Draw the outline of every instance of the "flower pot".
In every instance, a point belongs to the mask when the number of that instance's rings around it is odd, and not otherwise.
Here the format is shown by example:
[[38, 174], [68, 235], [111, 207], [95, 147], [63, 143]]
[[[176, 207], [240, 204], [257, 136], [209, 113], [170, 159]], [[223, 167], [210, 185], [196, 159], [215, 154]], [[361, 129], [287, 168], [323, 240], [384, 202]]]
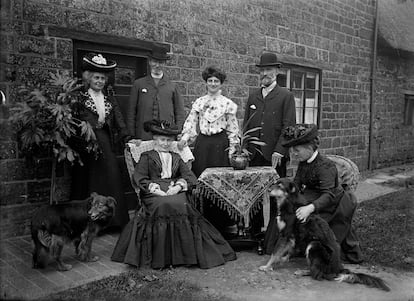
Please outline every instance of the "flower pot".
[[230, 165], [236, 170], [243, 170], [247, 168], [249, 161], [249, 159], [247, 155], [242, 154], [238, 155], [232, 155], [232, 156], [230, 160]]

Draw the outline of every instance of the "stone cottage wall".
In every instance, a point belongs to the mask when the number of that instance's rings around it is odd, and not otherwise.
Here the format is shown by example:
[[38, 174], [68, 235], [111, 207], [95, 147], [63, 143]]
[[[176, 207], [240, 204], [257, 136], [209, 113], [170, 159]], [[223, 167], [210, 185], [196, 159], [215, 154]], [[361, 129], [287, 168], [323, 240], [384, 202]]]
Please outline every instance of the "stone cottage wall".
[[373, 161], [374, 169], [399, 163], [409, 162], [413, 160], [414, 156], [414, 125], [408, 125], [404, 124], [405, 101], [404, 94], [404, 90], [414, 91], [414, 68], [412, 63], [414, 58], [409, 56], [408, 57], [400, 56], [396, 50], [393, 55], [387, 54], [380, 54], [377, 61], [376, 86], [375, 93], [374, 134], [373, 136], [375, 144], [373, 155], [374, 163]]
[[[52, 28], [61, 27], [67, 31], [76, 30], [170, 44], [174, 56], [168, 65], [168, 74], [179, 86], [185, 98], [187, 110], [195, 99], [206, 91], [200, 75], [205, 65], [216, 64], [228, 73], [228, 80], [224, 89], [224, 94], [235, 100], [239, 107], [238, 118], [243, 117], [243, 106], [250, 91], [259, 84], [258, 72], [254, 65], [263, 50], [276, 51], [284, 62], [322, 69], [321, 135], [323, 152], [344, 155], [354, 160], [362, 170], [367, 168], [370, 82], [374, 8], [371, 0], [316, 0], [312, 1], [260, 0], [195, 0], [191, 1], [167, 0], [150, 1], [144, 0], [1, 0], [1, 35], [0, 88], [6, 93], [8, 106], [18, 100], [17, 91], [19, 84], [45, 82], [50, 71], [59, 70], [72, 73], [72, 40], [54, 35]], [[8, 109], [3, 105], [0, 112], [0, 177], [1, 217], [0, 232], [4, 238], [27, 233], [29, 218], [33, 209], [48, 198], [50, 159], [38, 160], [36, 167], [28, 167], [19, 152], [15, 138], [7, 121]], [[60, 175], [63, 180], [68, 175], [62, 170]]]

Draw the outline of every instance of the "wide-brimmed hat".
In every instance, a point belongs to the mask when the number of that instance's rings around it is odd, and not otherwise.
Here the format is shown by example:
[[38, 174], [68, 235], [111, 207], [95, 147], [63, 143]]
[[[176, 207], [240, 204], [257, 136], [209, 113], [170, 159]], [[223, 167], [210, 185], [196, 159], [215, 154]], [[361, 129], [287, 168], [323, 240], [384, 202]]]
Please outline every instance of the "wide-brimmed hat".
[[257, 67], [267, 67], [271, 66], [280, 67], [282, 66], [282, 63], [278, 61], [277, 56], [276, 54], [270, 52], [266, 52], [261, 55], [259, 64], [256, 64]]
[[88, 53], [83, 57], [82, 62], [82, 70], [86, 71], [101, 72], [105, 73], [113, 71], [117, 65], [116, 61], [109, 60], [102, 56], [102, 54], [92, 53]]
[[171, 57], [165, 48], [157, 46], [154, 46], [152, 50], [151, 54], [149, 54], [149, 57], [155, 60], [163, 61], [171, 59]]
[[144, 122], [144, 129], [146, 132], [150, 132], [154, 135], [173, 136], [177, 136], [181, 132], [176, 125], [172, 125], [168, 122], [163, 120], [153, 120]]
[[283, 138], [282, 146], [286, 147], [290, 147], [309, 143], [313, 141], [318, 137], [318, 130], [316, 124], [296, 124], [298, 125], [290, 126], [286, 127], [282, 132], [282, 140]]

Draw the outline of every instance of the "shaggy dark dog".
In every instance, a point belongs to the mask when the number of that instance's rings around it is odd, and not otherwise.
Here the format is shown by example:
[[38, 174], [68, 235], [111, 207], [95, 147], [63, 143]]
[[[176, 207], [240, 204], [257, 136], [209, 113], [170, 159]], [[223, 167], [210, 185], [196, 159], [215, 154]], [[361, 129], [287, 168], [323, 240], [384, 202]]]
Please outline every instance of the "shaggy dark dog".
[[31, 220], [31, 235], [34, 243], [33, 260], [33, 268], [44, 268], [47, 264], [50, 254], [57, 263], [58, 270], [63, 271], [71, 270], [72, 266], [63, 262], [61, 256], [64, 244], [70, 242], [74, 243], [76, 255], [83, 261], [95, 261], [99, 259], [98, 257], [91, 257], [91, 252], [92, 242], [98, 232], [106, 226], [114, 215], [116, 203], [115, 198], [103, 196], [93, 193], [86, 200], [78, 201], [74, 201], [63, 203], [43, 206], [36, 211]]
[[287, 261], [292, 254], [299, 253], [305, 253], [307, 259], [309, 270], [300, 272], [295, 274], [306, 276], [310, 276], [314, 279], [319, 280], [336, 280], [341, 282], [358, 283], [388, 291], [391, 289], [380, 278], [361, 273], [354, 273], [344, 268], [340, 259], [340, 247], [334, 234], [325, 220], [316, 214], [311, 214], [305, 222], [301, 223], [296, 217], [295, 213], [296, 209], [307, 204], [294, 182], [284, 177], [271, 189], [270, 196], [276, 199], [278, 211], [277, 216], [277, 226], [279, 231], [279, 235], [273, 252], [270, 259], [266, 265], [259, 268], [263, 271], [271, 270], [276, 263]]

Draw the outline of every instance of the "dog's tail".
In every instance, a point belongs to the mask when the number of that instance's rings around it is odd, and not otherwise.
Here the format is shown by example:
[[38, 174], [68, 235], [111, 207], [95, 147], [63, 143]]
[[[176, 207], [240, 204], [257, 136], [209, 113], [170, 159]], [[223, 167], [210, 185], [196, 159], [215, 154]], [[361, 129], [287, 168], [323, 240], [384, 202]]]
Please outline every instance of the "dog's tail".
[[355, 283], [363, 284], [369, 287], [373, 287], [386, 291], [390, 291], [390, 289], [386, 284], [381, 278], [362, 273], [355, 273], [345, 269], [335, 278], [335, 280], [340, 282]]

